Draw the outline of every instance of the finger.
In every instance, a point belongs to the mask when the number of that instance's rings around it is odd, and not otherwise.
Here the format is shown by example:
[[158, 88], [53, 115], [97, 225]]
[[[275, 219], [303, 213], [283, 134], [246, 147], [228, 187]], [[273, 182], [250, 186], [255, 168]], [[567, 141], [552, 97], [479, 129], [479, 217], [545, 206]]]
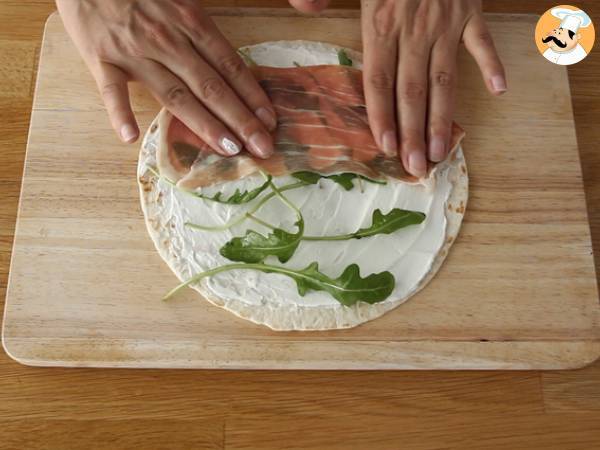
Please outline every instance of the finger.
[[268, 158], [274, 151], [273, 139], [261, 121], [253, 114], [215, 70], [190, 46], [182, 45], [176, 57], [164, 55], [165, 64], [182, 82], [186, 84], [198, 100], [217, 118], [239, 137], [251, 153], [262, 158]]
[[318, 13], [325, 9], [328, 5], [330, 1], [328, 0], [289, 0], [289, 3], [295, 8], [301, 12], [306, 13]]
[[115, 131], [123, 142], [130, 143], [135, 142], [139, 136], [139, 129], [133, 112], [131, 107], [127, 82], [128, 82], [128, 75], [115, 66], [107, 63], [101, 63], [97, 68], [92, 71], [95, 78], [112, 126]]
[[401, 146], [400, 155], [404, 166], [411, 175], [420, 177], [425, 175], [427, 170], [425, 139], [425, 127], [427, 103], [428, 75], [429, 50], [422, 44], [413, 42], [401, 47], [400, 52], [397, 85], [397, 103]]
[[191, 130], [208, 144], [215, 151], [225, 156], [231, 156], [239, 153], [242, 147], [238, 139], [217, 119], [202, 105], [186, 85], [176, 76], [163, 66], [153, 61], [147, 60], [137, 60], [136, 65], [137, 69], [136, 76], [170, 112], [185, 124]]
[[188, 24], [187, 28], [182, 30], [190, 39], [195, 49], [223, 78], [249, 109], [253, 112], [269, 131], [273, 131], [277, 124], [276, 114], [270, 100], [240, 56], [218, 29], [210, 18], [198, 15], [193, 24]]
[[478, 65], [488, 89], [492, 94], [499, 95], [507, 91], [507, 85], [504, 68], [496, 50], [492, 37], [482, 16], [478, 14], [470, 19], [465, 28], [463, 34], [464, 43], [466, 48], [473, 57]]
[[395, 85], [398, 50], [396, 31], [385, 26], [376, 20], [372, 20], [376, 12], [363, 11], [362, 20], [363, 41], [364, 49], [363, 80], [368, 117], [375, 141], [386, 156], [396, 156], [398, 152], [398, 133], [396, 117], [395, 94]]
[[433, 45], [430, 65], [429, 84], [428, 123], [427, 129], [428, 137], [428, 157], [431, 162], [441, 162], [447, 155], [451, 133], [451, 129], [455, 103], [457, 71], [456, 55], [458, 43], [442, 37]]

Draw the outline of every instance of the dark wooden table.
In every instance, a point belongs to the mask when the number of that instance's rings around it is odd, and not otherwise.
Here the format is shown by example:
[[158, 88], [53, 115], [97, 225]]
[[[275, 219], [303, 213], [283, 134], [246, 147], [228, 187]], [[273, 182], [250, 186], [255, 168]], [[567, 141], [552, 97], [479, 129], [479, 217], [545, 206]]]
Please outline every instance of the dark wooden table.
[[[54, 369], [22, 367], [0, 351], [0, 449], [169, 448], [274, 448], [438, 449], [442, 448], [511, 449], [600, 449], [600, 362], [580, 371], [560, 372], [291, 372]], [[54, 9], [53, 0], [0, 0], [0, 303], [4, 298], [6, 287], [39, 48], [45, 19]], [[600, 262], [600, 42], [585, 61], [569, 71], [596, 261]], [[557, 3], [539, 0], [484, 1], [485, 11], [540, 14]], [[208, 6], [286, 6], [285, 0], [230, 1], [203, 1]], [[600, 1], [579, 0], [576, 5], [586, 10], [600, 26]], [[359, 0], [333, 0], [333, 7], [356, 8]]]

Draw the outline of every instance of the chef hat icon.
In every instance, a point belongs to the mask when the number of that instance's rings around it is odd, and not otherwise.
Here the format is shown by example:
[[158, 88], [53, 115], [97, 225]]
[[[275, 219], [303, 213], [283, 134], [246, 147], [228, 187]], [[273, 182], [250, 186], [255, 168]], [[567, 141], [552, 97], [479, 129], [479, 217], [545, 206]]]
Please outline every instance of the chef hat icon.
[[586, 28], [592, 23], [591, 19], [584, 11], [580, 10], [573, 10], [565, 8], [553, 8], [550, 13], [561, 20], [560, 28], [572, 31], [573, 33], [577, 33], [580, 28]]

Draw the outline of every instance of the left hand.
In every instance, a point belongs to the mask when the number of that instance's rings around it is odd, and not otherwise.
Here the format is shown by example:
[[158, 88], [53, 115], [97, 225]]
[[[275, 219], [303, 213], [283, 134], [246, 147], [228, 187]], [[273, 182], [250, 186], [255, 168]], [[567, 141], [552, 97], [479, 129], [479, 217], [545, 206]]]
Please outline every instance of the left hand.
[[447, 156], [453, 119], [457, 74], [457, 52], [461, 39], [478, 64], [488, 90], [497, 96], [507, 90], [505, 73], [482, 15], [481, 0], [362, 0], [362, 26], [364, 53], [364, 85], [369, 121], [377, 144], [386, 155], [395, 155], [399, 151], [402, 162], [407, 171], [416, 176], [424, 176], [427, 170], [427, 161], [438, 162]]

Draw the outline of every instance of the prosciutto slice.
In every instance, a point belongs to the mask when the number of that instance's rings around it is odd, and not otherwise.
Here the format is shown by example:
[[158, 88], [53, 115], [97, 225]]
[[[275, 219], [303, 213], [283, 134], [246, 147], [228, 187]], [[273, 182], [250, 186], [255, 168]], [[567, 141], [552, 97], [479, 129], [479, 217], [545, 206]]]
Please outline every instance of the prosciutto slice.
[[[385, 179], [389, 177], [409, 182], [419, 181], [405, 171], [398, 157], [386, 157], [377, 147], [368, 123], [362, 81], [362, 71], [346, 66], [323, 65], [291, 68], [253, 67], [254, 74], [274, 105], [278, 118], [278, 126], [273, 135], [276, 149], [274, 155], [266, 160], [256, 158], [245, 152], [232, 157], [223, 157], [217, 154], [204, 142], [175, 117], [164, 110], [159, 119], [161, 138], [157, 160], [159, 171], [185, 189], [194, 189], [246, 177], [261, 170], [274, 176], [280, 176], [300, 171], [312, 171], [327, 175], [349, 172], [359, 174], [372, 179]], [[465, 132], [457, 125], [453, 123], [451, 148], [456, 149]]]

